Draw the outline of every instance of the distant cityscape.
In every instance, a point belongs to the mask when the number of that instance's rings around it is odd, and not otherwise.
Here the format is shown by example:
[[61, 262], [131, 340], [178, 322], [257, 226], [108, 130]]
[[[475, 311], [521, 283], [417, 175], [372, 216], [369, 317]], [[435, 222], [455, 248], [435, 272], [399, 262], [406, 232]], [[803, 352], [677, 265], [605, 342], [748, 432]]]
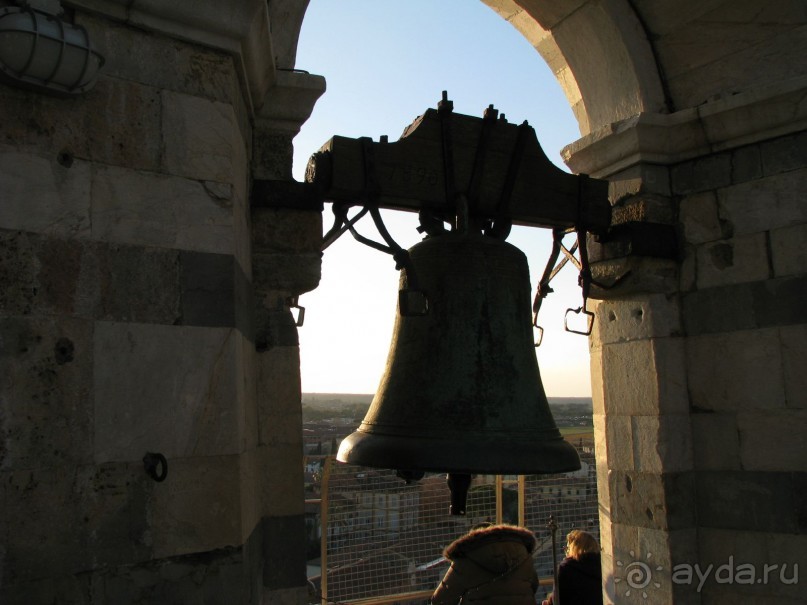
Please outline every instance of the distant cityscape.
[[[446, 543], [464, 531], [463, 524], [476, 520], [490, 520], [495, 504], [493, 477], [481, 475], [474, 478], [469, 503], [468, 520], [446, 519], [448, 491], [443, 476], [429, 474], [416, 485], [408, 485], [395, 477], [394, 471], [337, 465], [325, 472], [326, 460], [337, 452], [340, 442], [359, 427], [373, 398], [371, 394], [305, 393], [302, 397], [304, 444], [306, 457], [305, 476], [308, 575], [315, 594], [322, 592], [323, 571], [321, 563], [323, 530], [328, 534], [328, 600], [365, 598], [370, 578], [386, 577], [386, 592], [421, 590], [435, 586], [446, 567], [440, 553]], [[578, 450], [582, 466], [579, 471], [553, 476], [530, 476], [525, 491], [521, 496], [512, 481], [503, 492], [503, 517], [506, 522], [517, 523], [516, 501], [523, 497], [527, 526], [535, 531], [541, 547], [533, 563], [541, 577], [552, 576], [551, 542], [545, 528], [549, 514], [554, 515], [563, 536], [568, 529], [584, 527], [598, 535], [596, 469], [593, 445], [592, 399], [588, 397], [574, 398], [549, 398], [549, 405], [558, 428]], [[321, 503], [327, 501], [329, 513], [324, 519]], [[551, 587], [541, 586], [542, 595]]]
[[[306, 455], [324, 455], [335, 454], [339, 443], [359, 426], [373, 398], [373, 394], [316, 393], [303, 393], [302, 398], [303, 430], [304, 446]], [[593, 428], [592, 409], [592, 399], [588, 397], [548, 397], [549, 405], [556, 423], [562, 432], [580, 433]]]

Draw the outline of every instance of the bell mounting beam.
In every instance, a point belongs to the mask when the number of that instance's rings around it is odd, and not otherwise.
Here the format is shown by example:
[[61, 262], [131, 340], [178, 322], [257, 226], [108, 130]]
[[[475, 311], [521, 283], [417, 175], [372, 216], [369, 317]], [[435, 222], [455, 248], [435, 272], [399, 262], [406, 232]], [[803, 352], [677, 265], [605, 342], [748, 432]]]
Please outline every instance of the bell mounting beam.
[[310, 158], [306, 172], [306, 183], [315, 187], [318, 199], [344, 205], [361, 205], [416, 212], [425, 211], [438, 215], [457, 215], [457, 196], [465, 196], [472, 218], [478, 221], [505, 220], [517, 224], [550, 228], [571, 228], [605, 235], [611, 222], [611, 208], [608, 198], [608, 183], [582, 175], [569, 174], [552, 164], [543, 152], [533, 128], [526, 122], [519, 125], [510, 123], [491, 105], [481, 118], [455, 113], [445, 94], [437, 109], [429, 109], [406, 128], [398, 141], [390, 142], [383, 136], [377, 143], [368, 138], [333, 137]]

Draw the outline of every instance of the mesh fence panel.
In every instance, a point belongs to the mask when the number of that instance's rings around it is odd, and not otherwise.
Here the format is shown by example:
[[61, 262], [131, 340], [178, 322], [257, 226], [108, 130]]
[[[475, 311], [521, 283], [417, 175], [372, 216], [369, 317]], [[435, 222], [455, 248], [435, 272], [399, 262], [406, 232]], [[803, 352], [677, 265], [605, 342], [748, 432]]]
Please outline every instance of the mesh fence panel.
[[547, 586], [539, 589], [539, 598], [551, 589], [553, 559], [551, 533], [547, 525], [551, 515], [558, 525], [556, 559], [562, 560], [566, 533], [573, 528], [586, 529], [599, 538], [596, 480], [592, 439], [588, 436], [570, 440], [578, 449], [583, 463], [581, 471], [563, 475], [518, 477], [510, 476], [500, 477], [498, 485], [496, 476], [475, 476], [468, 495], [466, 516], [449, 516], [450, 494], [443, 474], [428, 474], [419, 481], [407, 484], [391, 470], [366, 468], [339, 463], [328, 457], [321, 458], [321, 531], [325, 536], [321, 555], [322, 571], [311, 574], [313, 602], [325, 597], [329, 603], [344, 603], [365, 600], [377, 602], [425, 603], [449, 566], [441, 555], [445, 546], [481, 522], [502, 522], [524, 525], [535, 533], [538, 543], [534, 559], [536, 570]]
[[523, 477], [523, 524], [535, 533], [538, 543], [534, 556], [534, 565], [539, 577], [547, 579], [538, 592], [539, 600], [551, 591], [551, 580], [553, 572], [552, 539], [548, 523], [551, 516], [557, 526], [555, 556], [557, 564], [563, 559], [565, 553], [566, 535], [573, 529], [580, 529], [590, 532], [599, 540], [599, 519], [597, 497], [596, 468], [593, 439], [591, 435], [578, 436], [567, 436], [567, 440], [575, 446], [581, 459], [581, 470], [576, 472], [558, 475], [532, 475]]

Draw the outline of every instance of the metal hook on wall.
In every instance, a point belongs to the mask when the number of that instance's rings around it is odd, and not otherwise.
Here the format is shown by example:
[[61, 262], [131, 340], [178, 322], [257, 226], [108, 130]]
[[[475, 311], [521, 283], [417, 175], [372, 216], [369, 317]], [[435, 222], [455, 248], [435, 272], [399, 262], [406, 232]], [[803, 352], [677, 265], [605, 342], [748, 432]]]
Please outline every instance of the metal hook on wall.
[[[155, 453], [149, 452], [144, 455], [143, 462], [146, 473], [156, 482], [161, 482], [166, 479], [168, 471], [167, 459], [160, 453]], [[158, 467], [160, 470], [158, 473]]]

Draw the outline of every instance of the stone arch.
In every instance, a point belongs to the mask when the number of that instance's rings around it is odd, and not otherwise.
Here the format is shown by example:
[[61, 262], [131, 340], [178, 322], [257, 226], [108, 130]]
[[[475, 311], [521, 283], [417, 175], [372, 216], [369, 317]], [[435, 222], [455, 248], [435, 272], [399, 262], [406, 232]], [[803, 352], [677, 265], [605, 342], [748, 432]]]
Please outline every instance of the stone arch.
[[667, 112], [667, 104], [651, 47], [646, 37], [641, 21], [626, 1], [597, 3], [571, 2], [556, 3], [539, 0], [529, 0], [518, 3], [513, 0], [481, 0], [521, 33], [541, 55], [555, 74], [579, 122], [581, 134], [585, 135], [605, 125], [644, 112]]

